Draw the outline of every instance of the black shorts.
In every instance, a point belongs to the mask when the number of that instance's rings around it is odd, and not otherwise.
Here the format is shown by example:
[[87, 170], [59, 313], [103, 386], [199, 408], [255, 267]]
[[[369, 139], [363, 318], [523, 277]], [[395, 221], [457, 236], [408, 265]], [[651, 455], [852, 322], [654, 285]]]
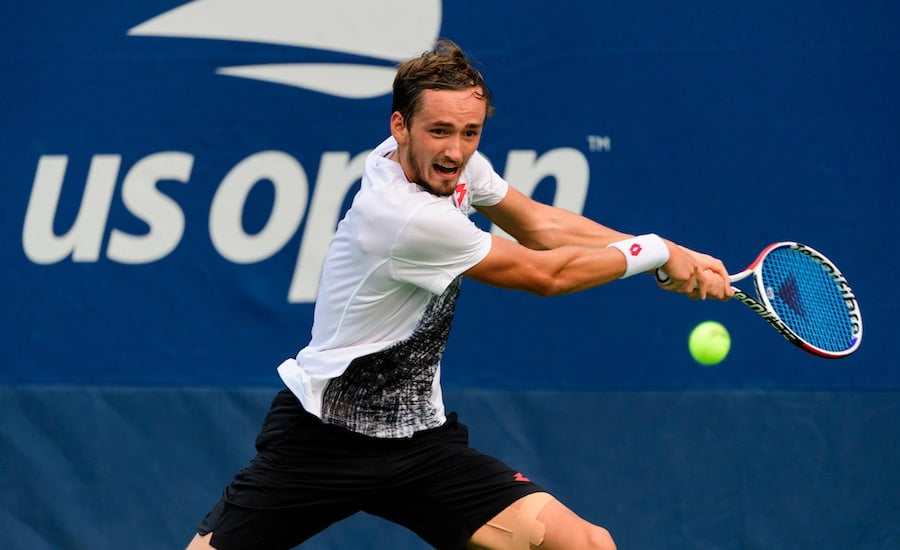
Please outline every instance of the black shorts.
[[509, 466], [468, 446], [468, 430], [451, 412], [445, 425], [402, 439], [382, 439], [365, 436], [325, 423], [303, 409], [296, 397], [287, 389], [276, 395], [256, 442], [257, 456], [238, 474], [197, 529], [201, 535], [213, 532], [212, 545], [220, 550], [291, 549], [334, 523], [361, 510], [407, 527], [437, 549], [461, 549], [476, 530], [514, 501], [542, 489]]

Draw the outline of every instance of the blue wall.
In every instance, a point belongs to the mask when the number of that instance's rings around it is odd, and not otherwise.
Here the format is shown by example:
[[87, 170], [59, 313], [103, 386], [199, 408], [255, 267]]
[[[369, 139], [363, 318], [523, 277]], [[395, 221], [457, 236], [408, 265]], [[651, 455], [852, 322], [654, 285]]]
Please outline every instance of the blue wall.
[[[729, 392], [518, 392], [494, 390], [448, 391], [447, 402], [470, 425], [472, 446], [504, 458], [588, 518], [609, 527], [621, 548], [743, 549], [748, 548], [894, 548], [900, 540], [900, 470], [898, 393], [737, 391]], [[161, 549], [182, 547], [231, 476], [251, 458], [253, 440], [274, 391], [267, 389], [20, 387], [0, 389], [4, 412], [0, 417], [3, 490], [0, 494], [0, 538], [8, 549], [111, 548]], [[409, 532], [371, 516], [357, 515], [314, 538], [304, 549], [421, 549], [427, 547]]]
[[[892, 342], [900, 310], [896, 241], [900, 137], [900, 8], [889, 2], [756, 3], [752, 5], [576, 2], [551, 9], [544, 3], [414, 1], [373, 12], [363, 0], [332, 17], [326, 2], [232, 8], [233, 0], [201, 2], [151, 1], [129, 4], [93, 1], [69, 7], [41, 1], [5, 6], [0, 21], [0, 201], [0, 288], [5, 290], [0, 386], [7, 404], [0, 413], [4, 485], [0, 537], [8, 548], [115, 548], [137, 529], [149, 548], [178, 546], [252, 448], [249, 443], [279, 382], [274, 367], [308, 340], [320, 252], [359, 175], [358, 157], [386, 136], [390, 101], [381, 78], [397, 60], [418, 53], [436, 36], [452, 37], [482, 63], [498, 113], [489, 121], [482, 147], [500, 173], [534, 196], [586, 214], [625, 232], [655, 232], [722, 257], [731, 271], [741, 270], [768, 242], [789, 239], [808, 243], [834, 258], [855, 289], [865, 321], [864, 344], [855, 356], [829, 362], [801, 354], [738, 304], [696, 303], [657, 290], [651, 280], [634, 278], [574, 296], [544, 299], [466, 282], [445, 364], [445, 386], [484, 447], [525, 469], [594, 521], [608, 525], [624, 547], [889, 547], [899, 543], [896, 466], [900, 375]], [[723, 322], [733, 333], [732, 353], [715, 368], [699, 368], [686, 353], [689, 329], [706, 318]], [[356, 526], [327, 532], [316, 547], [362, 547], [341, 538], [368, 529], [399, 541], [378, 547], [416, 547], [404, 533], [374, 520], [354, 519]], [[225, 74], [249, 65], [269, 75], [312, 75], [287, 84]], [[333, 85], [310, 64], [333, 64], [354, 86]], [[264, 20], [262, 35], [250, 36], [246, 21]], [[280, 71], [265, 64], [308, 64]], [[381, 32], [394, 22], [409, 32]]]

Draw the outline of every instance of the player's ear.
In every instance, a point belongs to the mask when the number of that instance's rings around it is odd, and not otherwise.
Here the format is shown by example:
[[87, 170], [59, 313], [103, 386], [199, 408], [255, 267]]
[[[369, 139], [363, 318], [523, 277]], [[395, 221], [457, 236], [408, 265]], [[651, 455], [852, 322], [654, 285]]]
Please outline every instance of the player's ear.
[[401, 145], [405, 145], [408, 140], [408, 128], [405, 120], [403, 116], [399, 111], [394, 111], [390, 120], [390, 125], [391, 133], [395, 140]]

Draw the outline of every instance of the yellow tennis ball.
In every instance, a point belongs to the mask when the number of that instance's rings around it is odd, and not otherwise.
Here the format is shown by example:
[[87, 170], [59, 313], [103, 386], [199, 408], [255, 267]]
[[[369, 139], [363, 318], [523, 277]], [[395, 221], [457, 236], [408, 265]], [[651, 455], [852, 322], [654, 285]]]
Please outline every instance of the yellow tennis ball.
[[724, 360], [730, 350], [731, 340], [727, 329], [720, 323], [713, 321], [706, 321], [697, 325], [691, 332], [689, 338], [689, 349], [692, 356], [699, 364], [707, 366], [717, 364]]

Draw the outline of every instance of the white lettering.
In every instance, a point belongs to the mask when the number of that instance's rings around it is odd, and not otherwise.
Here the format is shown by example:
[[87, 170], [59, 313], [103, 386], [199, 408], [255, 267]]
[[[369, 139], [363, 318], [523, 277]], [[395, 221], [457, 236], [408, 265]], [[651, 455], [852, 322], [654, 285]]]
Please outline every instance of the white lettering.
[[176, 202], [158, 190], [156, 185], [159, 181], [170, 180], [188, 183], [193, 165], [193, 155], [181, 152], [163, 152], [147, 156], [130, 169], [123, 183], [122, 198], [129, 211], [150, 226], [146, 235], [133, 235], [117, 229], [112, 230], [107, 251], [108, 258], [121, 263], [132, 264], [149, 263], [165, 257], [178, 245], [182, 237], [185, 225], [184, 213]]
[[587, 137], [589, 150], [592, 152], [607, 152], [611, 151], [611, 139], [609, 136], [589, 135]]
[[313, 302], [316, 297], [322, 269], [329, 244], [341, 215], [341, 207], [352, 186], [359, 181], [363, 172], [364, 162], [370, 151], [366, 151], [349, 160], [349, 153], [341, 152], [325, 152], [322, 157], [313, 197], [288, 295], [288, 301], [292, 303]]
[[71, 255], [74, 262], [96, 262], [99, 257], [100, 249], [121, 160], [120, 155], [93, 155], [78, 213], [73, 224], [63, 236], [56, 235], [53, 228], [69, 157], [62, 155], [42, 155], [39, 160], [34, 182], [25, 216], [22, 239], [23, 249], [29, 259], [38, 264], [53, 264]]
[[[504, 179], [525, 195], [532, 196], [541, 181], [548, 177], [554, 177], [556, 186], [552, 205], [578, 213], [583, 211], [589, 184], [589, 166], [583, 154], [574, 148], [558, 148], [547, 152], [539, 158], [534, 150], [511, 150], [508, 155]], [[509, 238], [508, 234], [498, 227], [493, 225], [491, 233]]]
[[[210, 211], [209, 224], [210, 237], [217, 251], [225, 258], [235, 263], [253, 263], [266, 259], [281, 249], [296, 232], [306, 207], [308, 196], [308, 182], [306, 174], [298, 161], [288, 154], [278, 151], [264, 151], [250, 156], [239, 163], [226, 175], [216, 192]], [[261, 180], [268, 180], [274, 185], [275, 196], [269, 218], [264, 228], [254, 235], [246, 234], [242, 224], [242, 216], [246, 200], [251, 189]]]
[[[299, 162], [289, 154], [272, 150], [252, 154], [233, 167], [220, 182], [210, 206], [208, 228], [213, 247], [224, 259], [241, 264], [263, 261], [283, 249], [300, 227], [309, 199], [308, 176]], [[74, 262], [98, 261], [121, 163], [120, 155], [93, 155], [76, 220], [64, 235], [55, 235], [54, 226], [69, 157], [62, 155], [43, 155], [39, 161], [23, 227], [22, 242], [27, 258], [38, 264], [56, 263], [71, 255]], [[146, 234], [134, 235], [113, 227], [106, 255], [115, 262], [132, 264], [147, 263], [164, 258], [178, 246], [185, 232], [186, 218], [181, 206], [157, 187], [162, 180], [189, 183], [195, 160], [190, 153], [172, 151], [152, 154], [138, 161], [124, 177], [122, 199], [127, 210], [150, 227]], [[323, 152], [287, 298], [290, 303], [314, 303], [325, 257], [348, 195], [361, 176], [368, 150], [351, 157], [349, 152]], [[515, 150], [508, 153], [504, 178], [530, 197], [544, 180], [551, 177], [555, 184], [552, 205], [578, 213], [583, 211], [589, 183], [589, 166], [583, 153], [571, 148], [557, 148], [538, 156], [534, 150]], [[255, 234], [248, 234], [242, 221], [250, 191], [262, 181], [272, 182], [275, 194], [265, 226]], [[494, 234], [506, 235], [499, 228], [493, 227]]]

